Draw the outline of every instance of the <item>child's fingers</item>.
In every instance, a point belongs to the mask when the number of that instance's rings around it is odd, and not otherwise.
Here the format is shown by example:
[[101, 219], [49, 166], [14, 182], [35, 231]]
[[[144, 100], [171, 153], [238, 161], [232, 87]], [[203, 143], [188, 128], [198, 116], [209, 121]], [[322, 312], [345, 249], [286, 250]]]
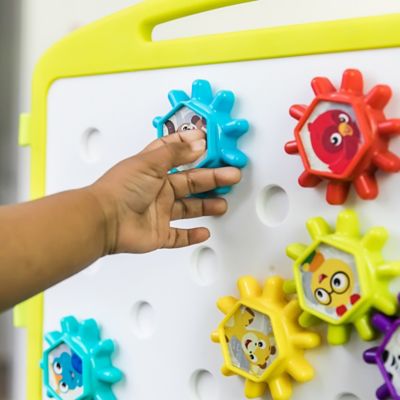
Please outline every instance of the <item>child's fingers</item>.
[[205, 133], [200, 130], [189, 130], [191, 131], [186, 131], [174, 133], [155, 140], [143, 149], [141, 153], [143, 153], [154, 150], [161, 147], [166, 143], [190, 143], [201, 139], [205, 139]]
[[163, 247], [168, 249], [184, 247], [200, 243], [206, 241], [210, 236], [210, 231], [206, 228], [181, 229], [171, 227], [169, 231], [169, 236], [167, 241]]
[[188, 198], [182, 198], [184, 199], [177, 200], [174, 205], [172, 211], [171, 220], [184, 219], [196, 218], [204, 216], [215, 216], [222, 215], [226, 212], [228, 207], [225, 199], [219, 198], [206, 199]]
[[184, 172], [173, 174], [168, 177], [170, 183], [174, 190], [176, 199], [180, 199], [192, 194], [202, 193], [210, 191], [218, 187], [225, 186], [230, 186], [239, 182], [241, 178], [241, 173], [239, 169], [232, 167], [222, 167], [224, 168], [210, 169], [203, 169], [191, 170]]
[[147, 164], [149, 168], [157, 171], [157, 173], [162, 175], [167, 172], [176, 167], [194, 162], [197, 159], [202, 156], [206, 149], [206, 143], [205, 139], [200, 139], [189, 143], [183, 142], [171, 143], [163, 139], [160, 139], [160, 146], [154, 150], [153, 150], [140, 154], [140, 158]]

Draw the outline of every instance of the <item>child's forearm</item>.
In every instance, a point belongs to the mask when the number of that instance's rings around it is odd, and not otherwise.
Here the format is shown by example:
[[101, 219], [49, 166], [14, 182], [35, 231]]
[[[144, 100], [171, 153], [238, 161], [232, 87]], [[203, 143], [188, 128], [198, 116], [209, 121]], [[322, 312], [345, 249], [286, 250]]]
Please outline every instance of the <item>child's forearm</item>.
[[60, 281], [76, 273], [107, 253], [106, 220], [104, 213], [97, 200], [88, 187], [58, 194], [32, 202], [16, 205], [0, 207], [0, 280], [1, 284], [0, 299], [0, 309], [3, 310], [42, 291]]
[[137, 155], [122, 161], [111, 169], [96, 182], [85, 188], [54, 195], [40, 200], [19, 205], [0, 207], [0, 311], [5, 309], [35, 294], [80, 271], [103, 255], [114, 253], [142, 253], [162, 248], [177, 248], [200, 243], [208, 239], [210, 233], [206, 227], [194, 227], [186, 229], [175, 228], [172, 221], [180, 219], [222, 215], [228, 210], [226, 200], [217, 198], [191, 198], [192, 194], [211, 191], [220, 186], [230, 186], [240, 181], [240, 171], [234, 168], [188, 170], [177, 174], [168, 174], [172, 168], [194, 162], [207, 149], [203, 131], [192, 131], [183, 135], [175, 134], [155, 141]]

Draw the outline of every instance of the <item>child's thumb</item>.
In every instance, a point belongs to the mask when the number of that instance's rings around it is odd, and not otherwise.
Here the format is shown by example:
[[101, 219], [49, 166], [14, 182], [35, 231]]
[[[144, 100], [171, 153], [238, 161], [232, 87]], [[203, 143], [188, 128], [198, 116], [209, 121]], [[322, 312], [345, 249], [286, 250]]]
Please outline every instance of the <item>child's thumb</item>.
[[200, 139], [189, 143], [182, 142], [176, 143], [171, 143], [165, 142], [158, 148], [142, 155], [142, 157], [153, 163], [157, 163], [165, 172], [182, 165], [191, 163], [198, 159], [206, 150], [206, 139]]

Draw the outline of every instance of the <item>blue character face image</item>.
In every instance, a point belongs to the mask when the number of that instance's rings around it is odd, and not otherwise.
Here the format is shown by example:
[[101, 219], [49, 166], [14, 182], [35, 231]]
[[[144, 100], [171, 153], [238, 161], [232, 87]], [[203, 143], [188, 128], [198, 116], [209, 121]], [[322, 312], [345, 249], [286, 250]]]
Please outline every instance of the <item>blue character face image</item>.
[[62, 344], [52, 351], [49, 356], [49, 381], [52, 387], [58, 395], [61, 400], [70, 400], [78, 398], [79, 396], [83, 394], [83, 368], [82, 359], [66, 345]]

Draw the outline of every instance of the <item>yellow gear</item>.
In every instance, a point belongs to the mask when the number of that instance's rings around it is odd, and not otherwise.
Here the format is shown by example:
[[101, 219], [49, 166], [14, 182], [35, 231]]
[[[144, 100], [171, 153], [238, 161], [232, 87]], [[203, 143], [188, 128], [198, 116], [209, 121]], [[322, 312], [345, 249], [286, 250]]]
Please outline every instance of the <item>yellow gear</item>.
[[[290, 376], [300, 383], [313, 379], [314, 370], [304, 357], [304, 350], [319, 346], [320, 337], [315, 333], [304, 330], [298, 324], [297, 320], [301, 311], [297, 300], [287, 301], [283, 290], [284, 280], [278, 276], [267, 279], [263, 289], [254, 277], [246, 276], [239, 279], [238, 284], [240, 300], [230, 296], [221, 298], [217, 303], [218, 307], [226, 316], [212, 335], [212, 340], [221, 344], [224, 361], [222, 373], [227, 376], [236, 374], [245, 378], [245, 395], [249, 398], [255, 398], [263, 396], [268, 386], [273, 400], [286, 400], [291, 398], [292, 392], [292, 387]], [[254, 361], [250, 356], [255, 356]]]
[[361, 236], [357, 214], [351, 210], [344, 210], [338, 216], [335, 232], [322, 217], [313, 218], [307, 221], [307, 228], [313, 241], [309, 246], [297, 243], [289, 245], [286, 252], [288, 256], [294, 260], [294, 281], [285, 282], [285, 290], [287, 294], [297, 292], [301, 308], [304, 310], [299, 319], [300, 325], [307, 328], [322, 320], [328, 322], [328, 340], [330, 344], [338, 345], [346, 343], [349, 338], [352, 323], [363, 340], [373, 340], [374, 332], [369, 319], [370, 312], [374, 308], [388, 315], [393, 315], [397, 308], [396, 297], [389, 291], [389, 285], [392, 279], [400, 274], [400, 262], [387, 262], [383, 260], [382, 249], [389, 235], [384, 227], [375, 227], [370, 229], [365, 236]]

